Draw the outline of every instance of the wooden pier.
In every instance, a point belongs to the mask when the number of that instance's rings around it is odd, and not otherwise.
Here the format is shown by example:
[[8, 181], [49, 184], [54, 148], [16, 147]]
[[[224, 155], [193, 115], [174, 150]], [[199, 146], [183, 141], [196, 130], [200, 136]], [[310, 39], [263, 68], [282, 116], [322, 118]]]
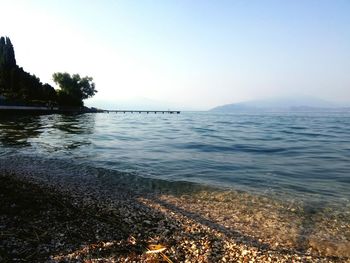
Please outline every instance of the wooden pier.
[[180, 114], [180, 111], [174, 111], [166, 110], [168, 111], [154, 110], [105, 110], [101, 109], [91, 108], [83, 107], [85, 108], [77, 107], [59, 107], [37, 106], [16, 106], [0, 105], [0, 113], [20, 113], [29, 114], [33, 113], [44, 114], [52, 114], [59, 113], [68, 114], [73, 113], [71, 114], [82, 113], [124, 113], [122, 114], [129, 113], [137, 113], [142, 114], [140, 113], [151, 114]]
[[122, 114], [129, 113], [137, 113], [142, 114], [140, 113], [153, 114], [180, 114], [180, 111], [163, 111], [155, 110], [157, 111], [143, 110], [104, 110], [104, 112], [109, 113], [124, 113]]

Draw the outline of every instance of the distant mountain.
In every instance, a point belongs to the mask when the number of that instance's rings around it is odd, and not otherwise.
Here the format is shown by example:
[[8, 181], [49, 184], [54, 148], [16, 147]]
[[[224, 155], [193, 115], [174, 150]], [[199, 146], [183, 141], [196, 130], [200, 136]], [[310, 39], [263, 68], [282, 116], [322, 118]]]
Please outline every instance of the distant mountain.
[[326, 109], [332, 109], [345, 108], [344, 105], [339, 105], [335, 103], [330, 102], [315, 98], [305, 97], [289, 97], [287, 98], [276, 98], [261, 100], [252, 101], [236, 103], [219, 106], [212, 109], [210, 111], [225, 112], [235, 112], [239, 111], [243, 112], [248, 111], [308, 111]]

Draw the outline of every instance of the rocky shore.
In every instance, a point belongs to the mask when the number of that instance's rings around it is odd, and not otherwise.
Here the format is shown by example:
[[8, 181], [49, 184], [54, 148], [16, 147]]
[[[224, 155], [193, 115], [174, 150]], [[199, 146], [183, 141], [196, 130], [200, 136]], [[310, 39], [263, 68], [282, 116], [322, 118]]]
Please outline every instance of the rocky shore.
[[0, 262], [350, 262], [350, 226], [347, 218], [338, 217], [334, 220], [325, 221], [321, 213], [315, 213], [307, 218], [303, 212], [307, 208], [294, 204], [284, 204], [262, 197], [249, 195], [244, 193], [196, 191], [191, 193], [172, 193], [146, 192], [120, 183], [112, 185], [109, 181], [99, 177], [74, 180], [43, 173], [35, 173], [31, 171], [15, 172], [1, 167], [0, 172]]

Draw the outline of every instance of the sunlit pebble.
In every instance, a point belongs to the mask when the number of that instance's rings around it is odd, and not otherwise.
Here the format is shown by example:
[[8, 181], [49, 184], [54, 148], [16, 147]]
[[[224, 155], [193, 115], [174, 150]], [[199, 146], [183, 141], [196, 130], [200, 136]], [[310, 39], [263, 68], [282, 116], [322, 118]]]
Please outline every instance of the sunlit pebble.
[[[230, 252], [230, 254], [233, 248], [234, 250], [234, 246], [232, 245], [229, 246]], [[239, 256], [245, 255], [244, 254], [244, 250], [242, 254], [241, 252], [241, 255], [239, 255], [239, 253], [234, 254], [238, 257]], [[194, 227], [189, 230], [192, 231], [190, 232], [197, 231], [195, 227]], [[270, 257], [266, 258], [266, 257], [264, 258], [268, 261], [271, 261], [271, 258]], [[179, 252], [175, 249], [171, 251], [173, 251], [173, 253], [177, 253]], [[286, 257], [286, 259], [290, 257], [286, 256], [284, 256], [285, 259]], [[193, 259], [191, 258], [193, 257], [189, 256], [190, 259]], [[186, 222], [190, 223], [192, 222], [188, 221]], [[142, 214], [144, 213], [139, 213]], [[248, 216], [247, 218], [249, 218]], [[209, 231], [209, 228], [208, 229]]]

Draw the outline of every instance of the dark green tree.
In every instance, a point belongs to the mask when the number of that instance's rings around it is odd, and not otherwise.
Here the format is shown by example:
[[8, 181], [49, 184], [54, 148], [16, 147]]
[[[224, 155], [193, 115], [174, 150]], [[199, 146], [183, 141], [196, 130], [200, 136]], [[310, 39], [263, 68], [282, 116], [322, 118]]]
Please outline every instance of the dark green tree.
[[37, 103], [41, 104], [45, 103], [45, 104], [49, 101], [56, 101], [57, 97], [56, 92], [53, 87], [48, 84], [42, 84], [39, 78], [25, 71], [16, 64], [15, 54], [13, 46], [10, 39], [7, 37], [1, 37], [0, 40], [0, 95], [5, 96], [8, 100], [16, 102], [24, 102], [28, 104]]
[[16, 66], [16, 63], [14, 49], [12, 44], [9, 38], [7, 37], [1, 37], [0, 40], [0, 68], [5, 68], [10, 69]]
[[6, 44], [5, 39], [6, 38], [2, 37], [0, 39], [0, 68], [1, 70], [4, 66], [5, 62], [4, 57], [4, 52], [5, 46]]
[[89, 77], [85, 77], [81, 78], [79, 74], [73, 74], [72, 76], [68, 73], [53, 73], [53, 79], [56, 84], [59, 85], [60, 89], [58, 92], [58, 100], [61, 105], [72, 106], [83, 106], [83, 100], [93, 96], [98, 92], [95, 88], [95, 83], [93, 82], [93, 78]]

